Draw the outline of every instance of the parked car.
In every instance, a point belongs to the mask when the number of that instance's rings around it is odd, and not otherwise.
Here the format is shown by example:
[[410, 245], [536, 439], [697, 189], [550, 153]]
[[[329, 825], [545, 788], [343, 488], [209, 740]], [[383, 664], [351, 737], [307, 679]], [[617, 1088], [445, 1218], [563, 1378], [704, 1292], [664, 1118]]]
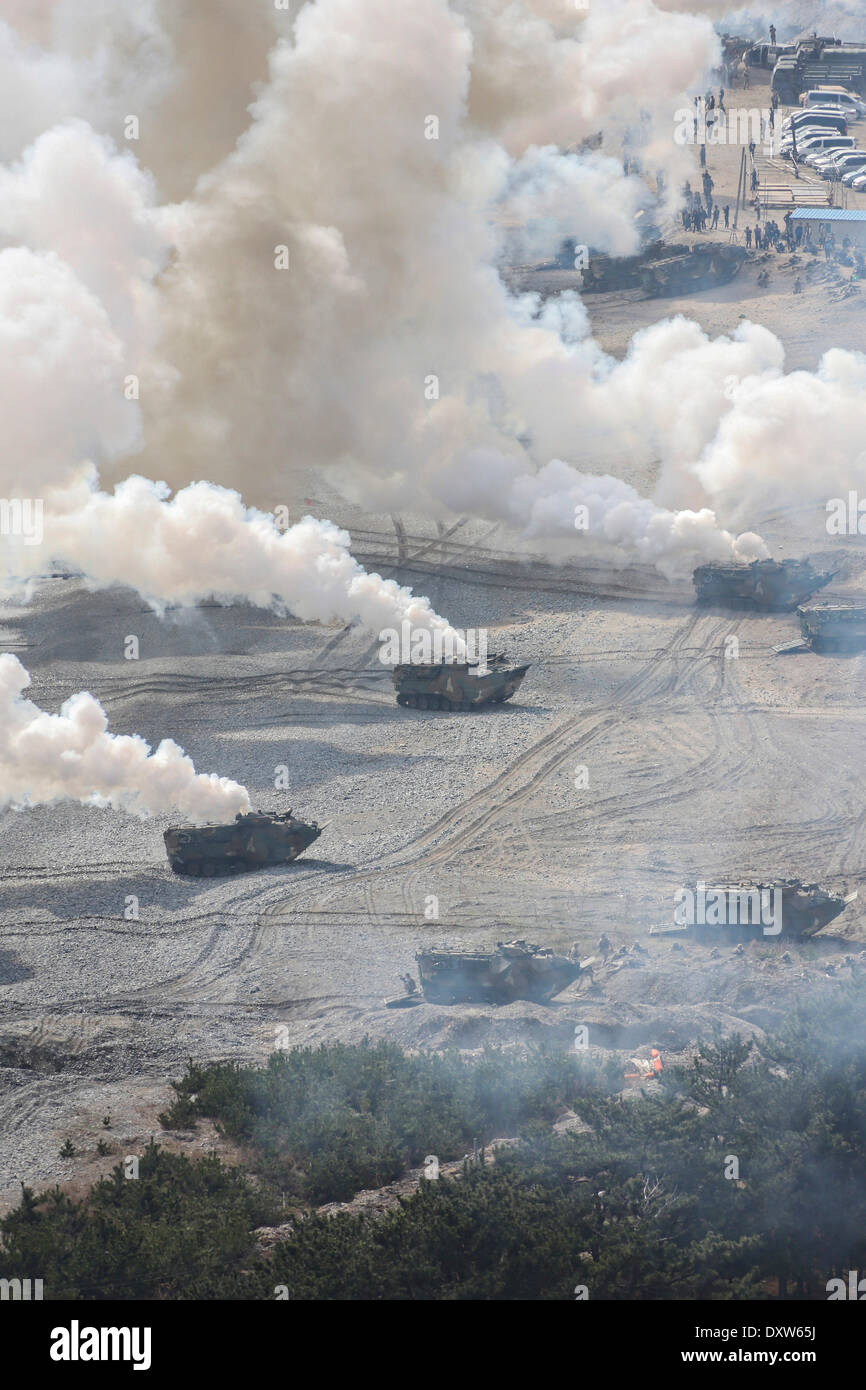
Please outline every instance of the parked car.
[[[853, 149], [856, 145], [853, 137], [818, 135], [801, 144], [798, 142], [797, 150], [798, 158], [808, 163], [812, 162], [814, 157], [833, 150]], [[793, 146], [787, 146], [780, 150], [781, 157], [789, 157], [793, 152]]]
[[842, 134], [847, 134], [847, 116], [834, 109], [817, 108], [801, 113], [795, 113], [781, 124], [780, 130], [783, 137], [788, 136], [795, 130], [798, 138], [802, 130], [810, 127], [831, 128], [838, 130]]
[[838, 107], [851, 114], [855, 120], [866, 114], [866, 104], [856, 95], [841, 89], [832, 90], [828, 89], [813, 89], [801, 95], [800, 100], [801, 105], [806, 109], [812, 108], [816, 106], [831, 106]]
[[843, 176], [846, 172], [862, 169], [866, 164], [866, 151], [858, 150], [847, 150], [840, 153], [831, 153], [817, 162], [815, 166], [825, 178], [841, 181]]
[[856, 144], [852, 147], [843, 146], [838, 148], [830, 148], [813, 157], [813, 163], [815, 167], [823, 167], [837, 164], [845, 159], [863, 153], [857, 148]]
[[847, 136], [847, 127], [843, 122], [841, 127], [835, 119], [825, 123], [820, 122], [799, 124], [792, 129], [780, 131], [780, 143], [784, 144], [796, 140], [798, 144], [804, 139], [815, 133], [823, 133]]
[[[796, 151], [799, 156], [810, 148], [813, 140], [830, 135], [835, 138], [844, 139], [850, 138], [838, 134], [838, 132], [829, 132], [825, 130], [819, 129], [815, 130], [807, 130], [798, 135], [796, 141]], [[784, 136], [779, 145], [779, 151], [783, 156], [794, 151], [794, 141]]]

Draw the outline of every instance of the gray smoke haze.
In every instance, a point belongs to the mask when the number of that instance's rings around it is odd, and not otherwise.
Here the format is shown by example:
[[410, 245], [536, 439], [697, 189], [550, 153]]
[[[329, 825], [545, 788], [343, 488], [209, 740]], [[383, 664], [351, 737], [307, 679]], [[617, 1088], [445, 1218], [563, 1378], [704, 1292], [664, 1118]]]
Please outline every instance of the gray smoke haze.
[[720, 31], [753, 38], [757, 41], [768, 41], [770, 24], [776, 24], [778, 42], [786, 42], [806, 31], [851, 40], [862, 39], [863, 7], [859, 0], [786, 0], [781, 4], [774, 4], [772, 0], [755, 0], [750, 4], [736, 4], [729, 0], [657, 0], [659, 8], [667, 11], [706, 15], [713, 19]]

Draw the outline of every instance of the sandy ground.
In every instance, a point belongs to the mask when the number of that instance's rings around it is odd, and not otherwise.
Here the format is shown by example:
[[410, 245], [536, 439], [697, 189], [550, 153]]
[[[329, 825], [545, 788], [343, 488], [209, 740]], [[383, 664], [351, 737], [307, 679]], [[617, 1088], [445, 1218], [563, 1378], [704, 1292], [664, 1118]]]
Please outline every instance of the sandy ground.
[[[283, 1026], [291, 1045], [385, 1034], [408, 1046], [477, 1045], [542, 1037], [571, 1047], [576, 1023], [589, 1024], [591, 1046], [632, 1049], [652, 1043], [680, 1053], [717, 1020], [749, 1029], [781, 1017], [793, 997], [821, 977], [856, 978], [865, 924], [856, 903], [816, 941], [783, 957], [776, 943], [682, 952], [647, 929], [670, 920], [674, 891], [692, 876], [800, 875], [850, 890], [860, 885], [866, 829], [859, 765], [866, 658], [775, 657], [771, 647], [795, 633], [790, 615], [739, 615], [695, 608], [690, 593], [651, 576], [522, 562], [468, 524], [432, 552], [429, 536], [408, 534], [410, 552], [426, 548], [423, 576], [401, 568], [461, 625], [487, 624], [498, 646], [533, 663], [519, 696], [507, 706], [467, 715], [401, 710], [373, 646], [357, 632], [308, 626], [256, 610], [211, 608], [163, 625], [123, 589], [89, 595], [75, 580], [46, 583], [28, 608], [2, 608], [2, 649], [18, 650], [34, 674], [33, 698], [50, 709], [80, 687], [99, 693], [116, 731], [178, 738], [198, 764], [245, 780], [262, 806], [281, 805], [272, 783], [275, 765], [289, 764], [295, 810], [333, 823], [297, 864], [231, 880], [187, 880], [171, 875], [160, 838], [167, 820], [139, 821], [79, 805], [6, 812], [0, 819], [0, 1192], [11, 1202], [21, 1180], [38, 1183], [70, 1176], [76, 1161], [58, 1158], [65, 1137], [91, 1162], [107, 1111], [112, 1119], [111, 1141], [131, 1151], [148, 1137], [187, 1056], [265, 1059]], [[592, 955], [602, 931], [619, 947], [639, 940], [646, 948], [573, 985], [553, 1006], [384, 1008], [420, 946], [443, 943], [487, 946], [514, 935]], [[123, 635], [141, 636], [141, 661], [118, 661]], [[123, 918], [128, 895], [139, 898], [139, 920]], [[378, 553], [397, 549], [382, 520]], [[739, 659], [724, 659], [725, 638], [739, 638]], [[574, 787], [579, 766], [589, 768], [589, 787]], [[438, 898], [439, 920], [425, 918], [431, 894]], [[806, 537], [818, 516], [797, 521]]]
[[[748, 1032], [778, 1021], [821, 982], [859, 980], [866, 934], [863, 895], [813, 943], [682, 948], [648, 929], [670, 921], [675, 890], [690, 879], [795, 876], [862, 891], [866, 830], [860, 759], [866, 734], [866, 658], [776, 657], [772, 646], [796, 635], [795, 618], [696, 609], [689, 584], [670, 586], [654, 572], [614, 572], [591, 558], [554, 567], [545, 556], [525, 556], [502, 528], [459, 520], [444, 540], [430, 523], [406, 517], [402, 560], [391, 520], [341, 509], [321, 487], [312, 510], [351, 527], [358, 557], [424, 592], [459, 626], [488, 627], [491, 645], [533, 665], [513, 703], [471, 715], [400, 710], [374, 643], [354, 630], [311, 626], [243, 606], [155, 617], [127, 590], [90, 594], [77, 580], [48, 580], [27, 605], [0, 604], [0, 650], [17, 652], [34, 675], [32, 697], [51, 711], [82, 687], [103, 700], [114, 731], [177, 739], [202, 768], [247, 782], [257, 805], [286, 808], [332, 824], [297, 864], [227, 881], [184, 880], [171, 874], [162, 846], [166, 818], [141, 822], [103, 810], [68, 805], [0, 814], [0, 1205], [15, 1202], [22, 1182], [84, 1181], [117, 1159], [96, 1159], [96, 1144], [107, 1134], [117, 1153], [141, 1151], [188, 1057], [265, 1060], [283, 1028], [291, 1046], [386, 1035], [411, 1048], [541, 1039], [571, 1048], [576, 1024], [588, 1025], [591, 1047], [628, 1053], [656, 1043], [676, 1059], [716, 1023]], [[712, 331], [731, 331], [745, 313], [782, 334], [793, 365], [812, 365], [828, 345], [861, 346], [862, 309], [856, 298], [836, 303], [816, 268], [802, 297], [791, 294], [795, 269], [772, 257], [770, 289], [759, 291], [755, 258], [729, 286], [678, 302], [612, 294], [588, 300], [594, 330], [612, 351], [622, 351], [635, 328], [682, 309]], [[602, 933], [627, 952], [574, 985], [550, 1006], [385, 1008], [420, 947], [437, 943], [488, 947], [512, 935], [591, 956]], [[753, 520], [780, 555], [827, 551], [823, 511], [799, 509]], [[738, 151], [722, 149], [711, 164], [720, 197], [735, 186]], [[852, 593], [866, 555], [856, 538], [841, 542]], [[291, 797], [274, 791], [275, 768], [290, 767]], [[142, 659], [123, 661], [123, 638], [134, 632]], [[138, 920], [124, 917], [130, 897], [139, 899]], [[58, 1157], [67, 1136], [81, 1157]], [[740, 654], [726, 660], [726, 639], [734, 635]]]

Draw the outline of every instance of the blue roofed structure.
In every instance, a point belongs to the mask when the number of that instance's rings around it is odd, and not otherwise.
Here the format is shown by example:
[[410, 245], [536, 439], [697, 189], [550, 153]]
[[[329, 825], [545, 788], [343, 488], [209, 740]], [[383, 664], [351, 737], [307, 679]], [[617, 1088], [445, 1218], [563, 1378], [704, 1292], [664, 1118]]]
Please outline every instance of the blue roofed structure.
[[808, 208], [801, 207], [789, 214], [791, 226], [802, 225], [805, 233], [808, 228], [813, 244], [820, 244], [828, 233], [832, 233], [838, 246], [846, 237], [856, 250], [866, 250], [866, 209]]

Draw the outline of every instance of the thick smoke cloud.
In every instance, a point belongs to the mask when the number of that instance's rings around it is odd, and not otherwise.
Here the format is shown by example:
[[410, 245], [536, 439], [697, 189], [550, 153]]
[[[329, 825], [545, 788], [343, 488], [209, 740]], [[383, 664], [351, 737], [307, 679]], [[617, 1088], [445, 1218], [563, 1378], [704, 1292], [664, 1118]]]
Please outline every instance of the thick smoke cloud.
[[[37, 6], [9, 50], [25, 77], [44, 63], [66, 64], [79, 86], [62, 108], [40, 109], [41, 77], [22, 89], [27, 130], [62, 117], [0, 175], [0, 333], [10, 348], [0, 378], [0, 404], [16, 422], [0, 461], [0, 486], [8, 496], [42, 493], [47, 507], [44, 547], [11, 546], [7, 573], [30, 574], [51, 558], [86, 570], [94, 583], [132, 582], [155, 604], [197, 601], [214, 582], [218, 595], [280, 602], [302, 615], [389, 624], [414, 603], [424, 625], [445, 624], [420, 602], [353, 565], [344, 537], [323, 522], [283, 533], [236, 495], [268, 512], [286, 500], [292, 473], [318, 469], [367, 510], [465, 511], [506, 520], [527, 538], [572, 534], [575, 507], [586, 507], [589, 536], [671, 572], [702, 556], [759, 554], [757, 539], [733, 534], [779, 485], [777, 462], [823, 438], [828, 401], [846, 426], [832, 452], [815, 448], [834, 487], [856, 486], [860, 451], [859, 358], [832, 354], [814, 376], [785, 378], [782, 345], [754, 324], [714, 342], [682, 318], [639, 333], [621, 363], [601, 352], [575, 295], [545, 304], [508, 293], [496, 268], [518, 225], [527, 254], [547, 254], [564, 234], [618, 254], [635, 249], [636, 212], [653, 213], [647, 181], [619, 175], [622, 139], [639, 151], [646, 174], [675, 171], [670, 115], [719, 56], [708, 17], [662, 11], [648, 0], [619, 0], [570, 16], [556, 0], [427, 0], [396, 9], [390, 0], [320, 0], [285, 11], [224, 1], [223, 60], [212, 73], [184, 43], [205, 21], [200, 3], [113, 6], [98, 57], [71, 31], [69, 0]], [[239, 74], [229, 91], [232, 120], [254, 94], [235, 147], [223, 156], [227, 127], [209, 144], [192, 122], [188, 140], [165, 138], [166, 112], [218, 106], [228, 47], [237, 37]], [[209, 565], [177, 537], [203, 534], [207, 524], [227, 528], [244, 565]], [[143, 114], [141, 142], [117, 152], [124, 59]], [[201, 175], [189, 197], [167, 204], [165, 187], [188, 187], [193, 168]], [[655, 499], [642, 498], [633, 481], [651, 474], [659, 478]], [[565, 149], [603, 128], [603, 150]], [[802, 469], [785, 479], [786, 501], [805, 483]], [[85, 5], [86, 35], [107, 7]], [[306, 556], [309, 585], [300, 584], [296, 553]], [[634, 91], [646, 107], [634, 131]], [[168, 481], [171, 493], [130, 473]]]
[[10, 805], [18, 808], [65, 799], [108, 806], [142, 816], [177, 810], [196, 821], [232, 818], [236, 813], [249, 810], [249, 795], [242, 785], [221, 776], [197, 773], [191, 760], [173, 740], [163, 740], [154, 752], [141, 737], [110, 734], [106, 714], [97, 700], [87, 692], [79, 692], [64, 703], [59, 714], [48, 714], [23, 696], [31, 677], [14, 655], [0, 655], [0, 809]]
[[0, 159], [14, 158], [47, 128], [73, 118], [88, 120], [96, 128], [120, 140], [126, 114], [143, 114], [157, 107], [178, 77], [172, 45], [161, 23], [157, 0], [5, 0], [0, 21]]
[[565, 156], [556, 146], [530, 147], [512, 166], [500, 205], [506, 230], [505, 239], [509, 261], [539, 261], [558, 252], [566, 238], [573, 238], [575, 227], [580, 227], [582, 242], [593, 247], [605, 247], [612, 256], [634, 255], [640, 248], [639, 219], [653, 207], [653, 200], [643, 179], [623, 176], [622, 162], [597, 152]]
[[670, 114], [677, 99], [719, 58], [719, 44], [709, 20], [693, 14], [665, 14], [650, 0], [606, 0], [580, 9], [564, 0], [458, 0], [454, 7], [464, 18], [472, 33], [473, 49], [468, 96], [468, 120], [473, 128], [491, 134], [516, 156], [528, 146], [554, 142], [565, 148], [602, 128], [617, 139], [638, 116], [636, 93], [640, 92], [640, 107], [662, 128], [667, 154]]
[[[544, 91], [547, 129], [556, 128], [557, 91], [573, 138], [623, 103], [623, 83], [632, 90], [640, 70], [648, 96], [669, 112], [683, 81], [716, 57], [716, 41], [705, 21], [664, 20], [651, 5], [634, 0], [619, 4], [616, 22], [590, 16], [577, 39], [560, 40], [549, 24], [520, 7], [489, 4], [450, 10], [442, 0], [424, 0], [397, 18], [385, 0], [322, 0], [300, 12], [294, 46], [280, 46], [271, 57], [271, 82], [254, 107], [252, 125], [231, 157], [200, 184], [195, 201], [176, 210], [172, 238], [178, 252], [164, 279], [166, 359], [187, 364], [167, 406], [157, 395], [144, 461], [175, 459], [183, 478], [206, 451], [212, 478], [231, 484], [239, 455], [252, 449], [264, 487], [287, 466], [283, 440], [291, 440], [294, 459], [333, 471], [350, 497], [372, 506], [454, 510], [458, 500], [444, 485], [467, 446], [522, 457], [528, 481], [553, 457], [574, 455], [580, 396], [597, 429], [623, 451], [622, 407], [612, 391], [598, 392], [586, 369], [610, 372], [589, 340], [579, 304], [539, 315], [533, 301], [514, 302], [490, 267], [517, 223], [526, 253], [550, 253], [566, 232], [620, 255], [637, 249], [635, 215], [650, 203], [646, 183], [622, 177], [620, 165], [604, 153], [563, 154], [553, 146], [525, 145], [537, 133], [514, 89], [536, 102]], [[707, 520], [705, 528], [668, 528], [730, 552], [729, 541]], [[501, 114], [489, 85], [505, 71], [514, 78]], [[490, 515], [485, 479], [478, 473], [472, 511]], [[289, 247], [290, 270], [275, 272], [271, 249], [282, 241]], [[675, 60], [648, 66], [646, 53], [665, 43]], [[194, 331], [203, 303], [211, 308], [206, 341]], [[423, 389], [433, 373], [442, 396], [432, 407]], [[522, 110], [523, 130], [507, 129], [507, 112]], [[341, 60], [334, 71], [334, 34], [339, 33]], [[490, 224], [491, 205], [499, 211], [500, 232]], [[639, 512], [647, 522], [658, 510], [647, 504]], [[432, 115], [437, 139], [423, 138]], [[517, 440], [528, 435], [535, 443], [529, 452]], [[667, 525], [659, 511], [655, 534]]]
[[477, 450], [461, 461], [462, 467], [451, 481], [450, 495], [461, 495], [468, 511], [477, 503], [479, 483], [489, 499], [496, 499], [488, 512], [521, 529], [528, 538], [574, 535], [577, 529], [619, 552], [625, 560], [634, 558], [654, 564], [671, 578], [688, 571], [698, 554], [706, 559], [749, 561], [767, 556], [766, 543], [749, 531], [737, 536], [719, 528], [712, 509], [670, 511], [641, 496], [632, 485], [610, 475], [586, 475], [556, 458], [535, 474], [527, 475], [515, 461], [492, 451]]

